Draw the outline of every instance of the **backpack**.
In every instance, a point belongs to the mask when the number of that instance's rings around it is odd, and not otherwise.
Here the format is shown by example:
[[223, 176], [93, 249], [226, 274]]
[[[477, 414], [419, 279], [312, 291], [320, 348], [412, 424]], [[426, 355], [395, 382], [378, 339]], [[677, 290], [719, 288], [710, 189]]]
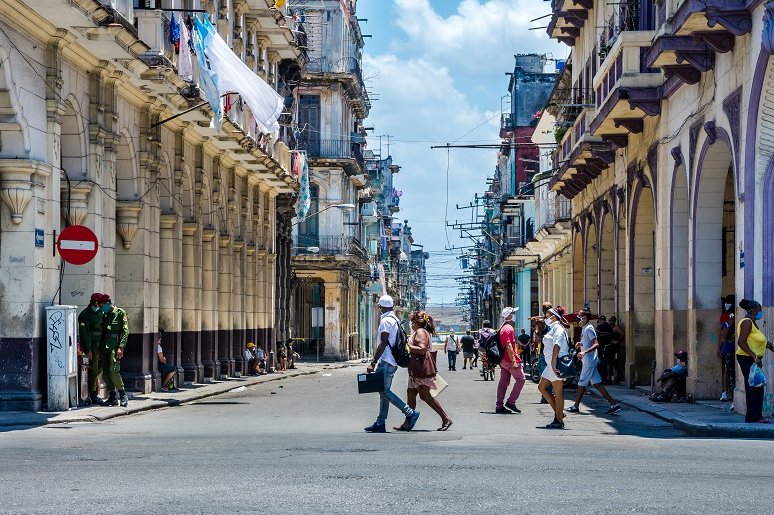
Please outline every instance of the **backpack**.
[[482, 344], [485, 350], [488, 364], [493, 365], [499, 365], [502, 359], [504, 352], [500, 342], [500, 330], [490, 334]]
[[408, 346], [408, 339], [400, 321], [396, 317], [392, 317], [398, 322], [398, 331], [396, 335], [396, 339], [394, 344], [391, 348], [392, 355], [397, 365], [402, 368], [407, 368], [410, 360], [410, 352]]

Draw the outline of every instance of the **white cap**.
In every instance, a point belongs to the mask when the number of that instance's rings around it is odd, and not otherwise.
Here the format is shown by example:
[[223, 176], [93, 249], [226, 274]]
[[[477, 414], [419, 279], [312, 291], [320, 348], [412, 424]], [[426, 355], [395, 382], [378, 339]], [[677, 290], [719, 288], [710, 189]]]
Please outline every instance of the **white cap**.
[[505, 307], [501, 312], [501, 319], [505, 319], [518, 311], [519, 307]]
[[380, 307], [391, 308], [394, 306], [394, 302], [392, 297], [389, 295], [382, 295], [379, 299], [378, 304]]

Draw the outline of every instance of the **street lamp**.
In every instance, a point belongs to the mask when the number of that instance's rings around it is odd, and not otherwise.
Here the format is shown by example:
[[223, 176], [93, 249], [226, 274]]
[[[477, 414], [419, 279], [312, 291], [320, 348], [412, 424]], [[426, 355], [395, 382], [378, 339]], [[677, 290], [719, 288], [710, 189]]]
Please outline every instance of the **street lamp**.
[[297, 225], [303, 221], [311, 217], [319, 214], [329, 209], [333, 208], [337, 208], [343, 211], [349, 211], [355, 209], [356, 205], [349, 203], [344, 203], [340, 204], [336, 204], [330, 205], [314, 213], [308, 214], [304, 217], [299, 219], [295, 222], [291, 224], [291, 228]]

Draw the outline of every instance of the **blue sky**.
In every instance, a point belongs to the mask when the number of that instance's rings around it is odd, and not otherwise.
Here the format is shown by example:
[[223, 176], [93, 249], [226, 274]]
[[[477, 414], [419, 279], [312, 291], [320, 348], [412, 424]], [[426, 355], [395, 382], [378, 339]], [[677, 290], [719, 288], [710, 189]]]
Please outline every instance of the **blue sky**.
[[[366, 124], [375, 128], [368, 142], [371, 149], [379, 150], [379, 135], [390, 135], [390, 155], [402, 168], [396, 178], [397, 188], [404, 191], [398, 220], [408, 219], [416, 242], [430, 252], [428, 290], [431, 303], [452, 303], [458, 294], [452, 276], [461, 273], [455, 253], [444, 250], [450, 245], [459, 246], [469, 244], [450, 229], [445, 230], [445, 221], [468, 220], [471, 210], [458, 211], [455, 205], [466, 205], [486, 189], [486, 177], [493, 174], [497, 150], [430, 150], [431, 144], [460, 143], [497, 143], [501, 103], [507, 112], [507, 100], [501, 101], [501, 96], [507, 94], [508, 78], [505, 73], [513, 70], [513, 55], [517, 53], [544, 53], [558, 59], [568, 55], [567, 48], [548, 39], [544, 30], [527, 30], [545, 24], [545, 20], [529, 23], [529, 20], [549, 13], [550, 3], [537, 0], [358, 0], [358, 18], [368, 18], [361, 25], [364, 34], [369, 34], [364, 51], [364, 75], [368, 89], [376, 99]], [[382, 154], [387, 155], [387, 138], [382, 136]]]

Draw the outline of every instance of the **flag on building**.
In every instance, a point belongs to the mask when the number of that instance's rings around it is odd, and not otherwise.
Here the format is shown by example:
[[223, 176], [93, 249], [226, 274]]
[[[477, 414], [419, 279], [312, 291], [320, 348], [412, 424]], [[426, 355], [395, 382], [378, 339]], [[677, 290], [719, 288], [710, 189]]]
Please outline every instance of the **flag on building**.
[[185, 23], [180, 23], [180, 50], [178, 58], [178, 75], [184, 79], [190, 81], [193, 75], [191, 54], [190, 41], [190, 34], [188, 28]]

